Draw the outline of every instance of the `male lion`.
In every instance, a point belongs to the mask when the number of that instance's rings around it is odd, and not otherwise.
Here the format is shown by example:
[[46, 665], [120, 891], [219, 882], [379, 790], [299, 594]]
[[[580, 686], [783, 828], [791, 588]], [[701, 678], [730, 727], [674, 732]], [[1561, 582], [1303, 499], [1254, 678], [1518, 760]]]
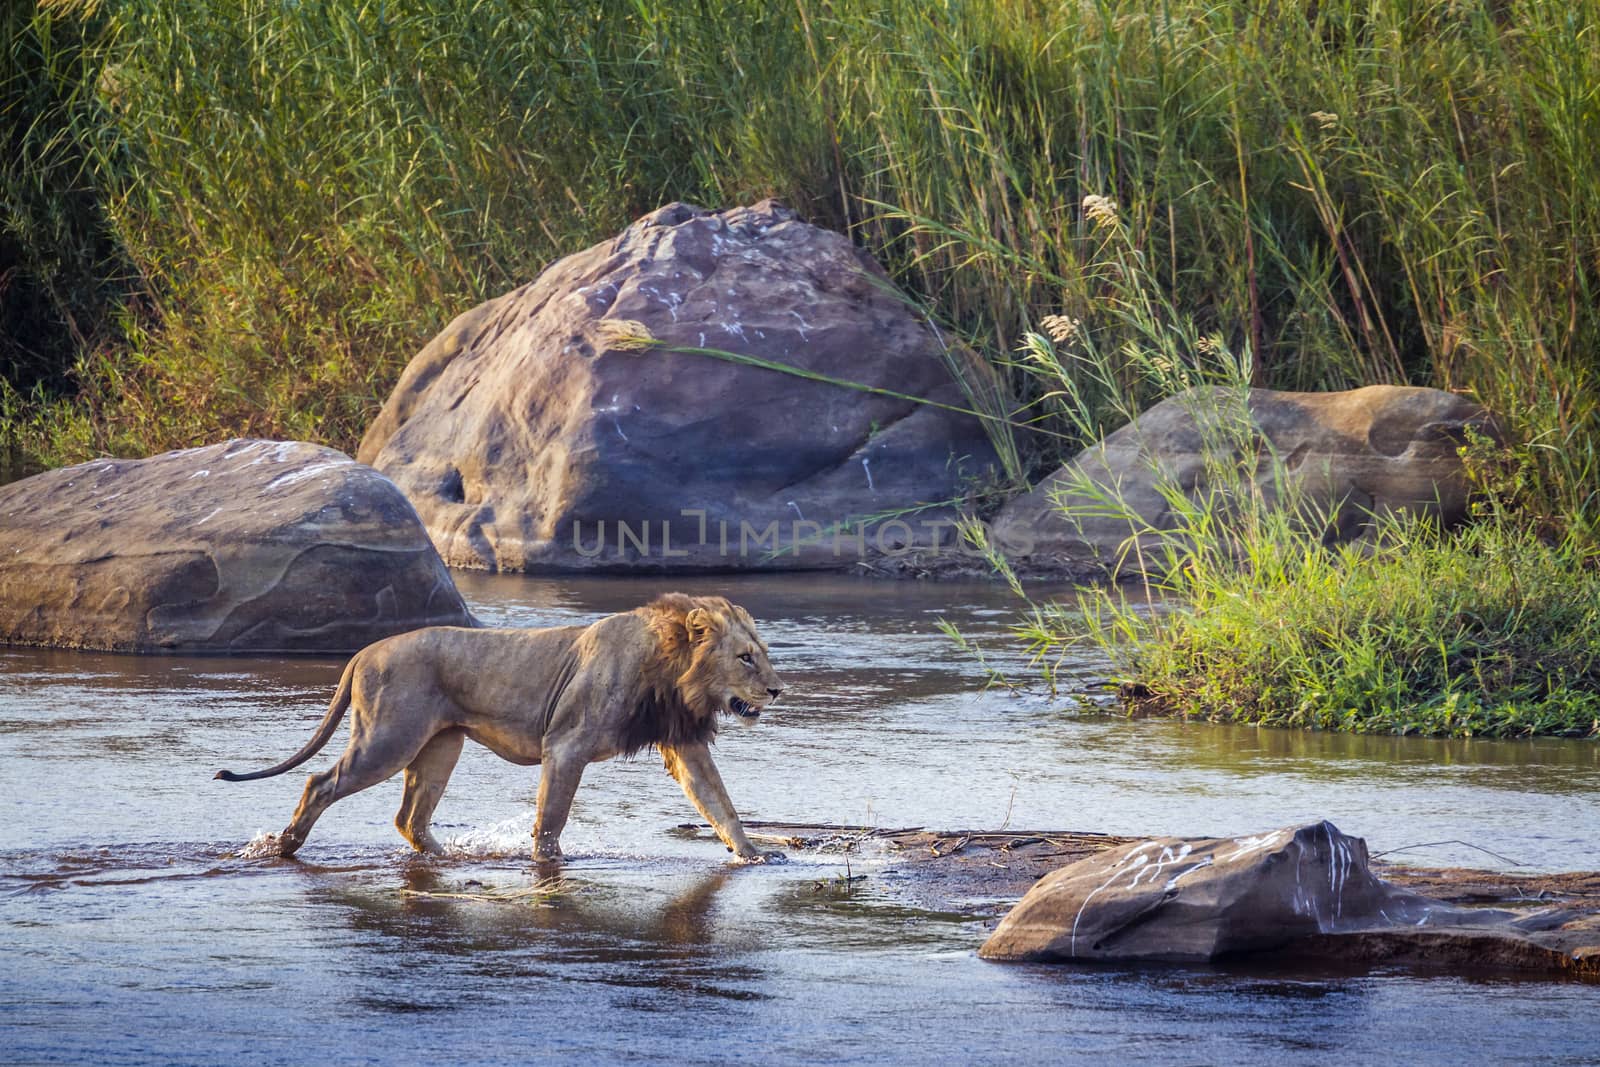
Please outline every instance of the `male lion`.
[[352, 708], [349, 745], [336, 765], [310, 777], [292, 821], [277, 839], [279, 854], [290, 857], [302, 844], [319, 816], [336, 801], [405, 771], [404, 792], [395, 825], [417, 851], [440, 852], [429, 822], [468, 736], [516, 765], [541, 765], [534, 830], [536, 858], [560, 857], [559, 839], [583, 770], [590, 763], [656, 746], [668, 770], [729, 849], [748, 862], [768, 859], [747, 837], [709, 753], [720, 710], [753, 720], [782, 689], [749, 613], [725, 599], [672, 593], [643, 607], [584, 626], [526, 629], [425, 628], [379, 641], [359, 652], [346, 667], [328, 711], [311, 740], [296, 754], [271, 769], [241, 774], [219, 770], [216, 779], [243, 781], [279, 775], [307, 761], [328, 742], [347, 708]]

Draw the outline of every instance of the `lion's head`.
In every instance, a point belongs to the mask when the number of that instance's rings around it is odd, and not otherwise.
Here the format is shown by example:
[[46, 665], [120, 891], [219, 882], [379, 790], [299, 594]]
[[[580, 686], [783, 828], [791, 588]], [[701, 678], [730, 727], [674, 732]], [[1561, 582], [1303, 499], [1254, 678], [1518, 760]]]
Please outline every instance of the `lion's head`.
[[676, 692], [688, 709], [700, 720], [713, 723], [718, 712], [724, 711], [752, 721], [782, 692], [783, 684], [769, 662], [767, 646], [757, 633], [749, 612], [721, 597], [694, 597], [675, 593], [662, 595], [645, 608], [661, 648], [657, 668], [671, 679]]

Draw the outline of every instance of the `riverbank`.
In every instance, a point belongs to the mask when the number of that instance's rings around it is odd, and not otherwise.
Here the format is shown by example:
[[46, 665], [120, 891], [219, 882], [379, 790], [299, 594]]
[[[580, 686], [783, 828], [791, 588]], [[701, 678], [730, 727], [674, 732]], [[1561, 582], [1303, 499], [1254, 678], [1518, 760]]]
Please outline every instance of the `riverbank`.
[[1441, 531], [1425, 519], [1387, 517], [1372, 540], [1332, 547], [1294, 517], [1249, 504], [1237, 528], [1220, 528], [1213, 516], [1194, 511], [1162, 534], [1161, 571], [1146, 585], [1084, 587], [1066, 600], [1039, 596], [1015, 585], [1025, 617], [1012, 628], [1051, 688], [1056, 688], [1052, 667], [1069, 649], [1094, 644], [1113, 663], [1113, 689], [1127, 713], [1321, 730], [1465, 737], [1600, 736], [1600, 577], [1593, 548], [1577, 535], [1549, 541], [1523, 526], [1523, 518], [1491, 513], [1462, 531]]

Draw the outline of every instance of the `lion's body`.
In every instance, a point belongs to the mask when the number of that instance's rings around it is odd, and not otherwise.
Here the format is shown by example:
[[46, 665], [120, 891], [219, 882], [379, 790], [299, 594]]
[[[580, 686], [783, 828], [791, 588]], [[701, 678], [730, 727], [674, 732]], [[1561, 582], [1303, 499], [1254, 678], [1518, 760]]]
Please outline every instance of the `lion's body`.
[[227, 781], [278, 775], [305, 761], [326, 744], [348, 708], [351, 722], [349, 746], [333, 769], [310, 777], [295, 817], [277, 840], [284, 856], [297, 850], [319, 815], [333, 802], [405, 770], [405, 790], [396, 825], [417, 850], [438, 851], [428, 825], [466, 738], [470, 738], [515, 764], [542, 766], [534, 830], [538, 855], [559, 856], [559, 836], [584, 767], [589, 763], [657, 746], [667, 767], [728, 846], [745, 859], [759, 858], [727, 796], [708, 749], [721, 711], [732, 708], [751, 718], [781, 689], [748, 613], [720, 598], [691, 598], [672, 593], [644, 607], [587, 625], [539, 629], [424, 628], [375, 643], [353, 657], [318, 732], [300, 752], [276, 767], [246, 775], [218, 772]]

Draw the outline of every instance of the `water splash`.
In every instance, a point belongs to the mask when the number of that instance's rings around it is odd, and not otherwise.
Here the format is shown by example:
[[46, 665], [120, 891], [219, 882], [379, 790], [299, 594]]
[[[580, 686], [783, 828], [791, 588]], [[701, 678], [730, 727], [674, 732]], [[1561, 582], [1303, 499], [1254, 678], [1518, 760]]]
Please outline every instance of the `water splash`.
[[532, 848], [532, 813], [511, 817], [486, 827], [475, 827], [446, 837], [442, 843], [448, 856], [455, 858], [482, 859], [530, 855]]
[[278, 834], [258, 829], [251, 838], [236, 854], [237, 858], [244, 859], [256, 859], [277, 858], [279, 854], [278, 849]]

